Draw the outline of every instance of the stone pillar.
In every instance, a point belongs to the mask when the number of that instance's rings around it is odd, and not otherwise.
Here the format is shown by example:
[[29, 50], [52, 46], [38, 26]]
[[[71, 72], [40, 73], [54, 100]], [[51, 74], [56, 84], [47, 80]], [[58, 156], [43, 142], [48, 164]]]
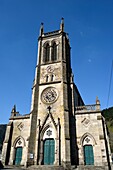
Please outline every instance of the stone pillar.
[[52, 50], [52, 44], [50, 44], [50, 62], [52, 58], [52, 52], [53, 48]]
[[29, 137], [26, 141], [26, 159], [24, 165], [26, 167], [27, 167], [27, 163], [28, 155], [27, 157], [28, 153], [28, 143]]
[[6, 158], [7, 150], [8, 142], [4, 142], [2, 152], [2, 162], [5, 166]]
[[58, 162], [58, 138], [53, 139], [55, 140], [56, 147], [55, 148], [55, 156], [54, 165], [59, 165]]
[[43, 160], [43, 139], [41, 139], [40, 144], [40, 153], [39, 157], [40, 155], [39, 161], [39, 165], [41, 165]]
[[36, 144], [35, 155], [33, 156], [35, 156], [34, 160], [34, 164], [37, 165], [39, 157], [39, 141], [40, 133], [39, 135], [40, 131], [40, 120], [38, 119], [37, 131], [36, 136], [37, 136], [36, 139]]
[[3, 164], [8, 164], [8, 162], [10, 154], [9, 151], [10, 153], [10, 149], [11, 145], [10, 147], [11, 140], [12, 130], [12, 122], [9, 122], [9, 124], [7, 126], [5, 137], [4, 144], [3, 142], [2, 156], [2, 160]]
[[63, 164], [67, 165], [67, 166], [71, 164], [70, 157], [70, 143], [69, 128], [69, 124], [68, 119], [69, 121], [69, 115], [68, 111], [65, 111], [64, 114], [65, 116], [64, 117], [65, 121], [64, 119], [65, 123], [64, 121], [65, 124], [63, 128], [65, 129], [63, 129], [64, 133], [64, 146], [62, 146], [64, 150], [64, 153]]
[[59, 165], [60, 165], [61, 161], [60, 163], [61, 159], [60, 161], [60, 119], [58, 118], [57, 132], [57, 138], [55, 139], [56, 145], [55, 156], [55, 160], [54, 164]]
[[78, 148], [79, 161], [79, 165], [84, 165], [84, 155], [83, 146], [79, 145]]
[[15, 156], [15, 148], [13, 147], [11, 147], [10, 158], [9, 165], [13, 165], [14, 164]]

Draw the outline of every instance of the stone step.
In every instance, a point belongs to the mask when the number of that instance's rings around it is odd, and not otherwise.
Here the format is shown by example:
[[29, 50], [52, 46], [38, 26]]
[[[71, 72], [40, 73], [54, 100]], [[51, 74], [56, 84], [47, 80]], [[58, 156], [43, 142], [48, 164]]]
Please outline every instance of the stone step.
[[[6, 166], [3, 168], [7, 169], [22, 170], [110, 170], [109, 168], [102, 166], [89, 166], [91, 165], [87, 166], [78, 166], [74, 165], [70, 167], [72, 168], [65, 168], [62, 166], [48, 165], [31, 165], [33, 166], [28, 166], [30, 167], [26, 168], [23, 166]], [[111, 170], [112, 170], [113, 170], [113, 166], [112, 165]]]
[[[24, 170], [27, 169], [23, 166], [19, 165], [18, 166], [14, 165], [5, 165], [3, 169], [7, 169], [20, 170]], [[0, 170], [1, 170], [1, 169], [0, 168]]]
[[47, 165], [34, 165], [27, 168], [29, 170], [64, 170], [63, 166], [59, 166]]
[[[77, 166], [77, 168], [75, 168], [75, 170], [108, 170], [108, 168], [104, 166], [92, 166], [92, 165], [88, 165], [88, 166]], [[74, 170], [74, 169], [73, 170]]]

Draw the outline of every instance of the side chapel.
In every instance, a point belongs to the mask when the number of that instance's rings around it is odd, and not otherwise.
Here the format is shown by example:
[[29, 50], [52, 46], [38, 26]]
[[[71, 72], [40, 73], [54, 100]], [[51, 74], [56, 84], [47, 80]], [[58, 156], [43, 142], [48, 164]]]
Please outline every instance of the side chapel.
[[75, 84], [71, 67], [70, 46], [68, 35], [64, 31], [64, 19], [62, 18], [59, 30], [54, 31], [45, 33], [44, 31], [43, 24], [41, 24], [39, 37], [38, 40], [38, 52], [37, 56], [38, 58], [32, 90], [31, 110], [29, 114], [21, 115], [16, 110], [16, 106], [12, 109], [11, 116], [8, 123], [4, 142], [2, 152], [2, 162], [6, 165], [22, 165], [26, 166], [35, 165], [61, 165], [65, 167], [68, 167], [72, 165], [83, 166], [89, 165], [103, 167], [109, 167], [110, 163], [111, 163], [109, 141], [107, 133], [105, 121], [101, 113], [99, 100], [96, 97], [96, 103], [92, 105], [85, 105], [77, 88]]

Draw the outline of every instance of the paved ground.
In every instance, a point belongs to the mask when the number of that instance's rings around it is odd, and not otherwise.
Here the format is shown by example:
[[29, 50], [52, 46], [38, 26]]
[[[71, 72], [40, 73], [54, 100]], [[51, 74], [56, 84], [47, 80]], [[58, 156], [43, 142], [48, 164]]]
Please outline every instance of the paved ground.
[[48, 165], [50, 166], [44, 165], [46, 166], [42, 165], [44, 166], [39, 165], [41, 166], [34, 165], [33, 166], [26, 168], [23, 166], [6, 166], [2, 169], [0, 169], [1, 170], [63, 170], [65, 169], [61, 166], [54, 166]]
[[16, 167], [10, 166], [6, 166], [2, 169], [0, 167], [0, 170], [11, 170], [11, 169], [14, 170], [25, 170], [25, 168], [23, 167]]

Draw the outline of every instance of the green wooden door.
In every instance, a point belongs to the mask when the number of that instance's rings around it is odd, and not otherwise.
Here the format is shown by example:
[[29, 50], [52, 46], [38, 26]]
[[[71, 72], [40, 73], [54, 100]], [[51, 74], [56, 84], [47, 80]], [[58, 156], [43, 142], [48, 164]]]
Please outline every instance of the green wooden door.
[[54, 159], [55, 155], [54, 157], [55, 151], [55, 143], [54, 139], [46, 139], [44, 142], [44, 165], [51, 165], [54, 163]]
[[84, 148], [84, 153], [85, 165], [94, 165], [94, 158], [93, 149], [92, 145], [85, 145]]
[[22, 157], [22, 147], [17, 147], [16, 150], [15, 161], [15, 165], [20, 165], [20, 164]]

